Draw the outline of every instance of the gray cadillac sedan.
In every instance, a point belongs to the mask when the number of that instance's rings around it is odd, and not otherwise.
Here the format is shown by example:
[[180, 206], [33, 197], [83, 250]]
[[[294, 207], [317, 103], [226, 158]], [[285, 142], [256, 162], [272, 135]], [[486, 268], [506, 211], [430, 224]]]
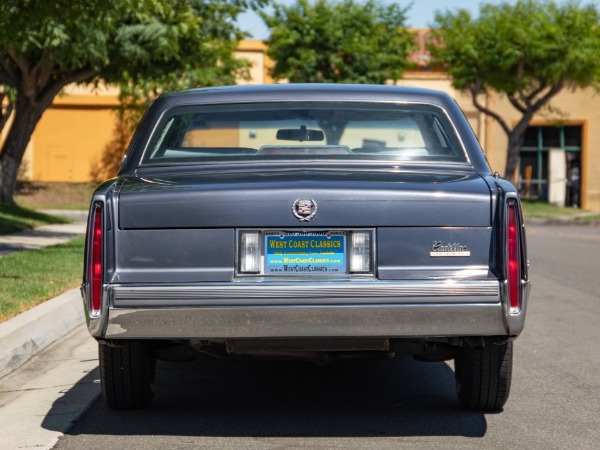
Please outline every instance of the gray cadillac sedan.
[[231, 358], [301, 359], [322, 364], [352, 357], [372, 359], [407, 353], [422, 361], [454, 360], [458, 400], [467, 409], [500, 410], [508, 399], [511, 381], [513, 341], [523, 329], [530, 287], [523, 220], [518, 193], [510, 183], [494, 175], [464, 115], [452, 98], [442, 92], [393, 86], [288, 84], [197, 89], [163, 95], [151, 104], [134, 135], [117, 177], [105, 182], [94, 193], [90, 207], [82, 295], [89, 332], [98, 341], [102, 390], [109, 407], [117, 409], [144, 408], [153, 400], [156, 359], [187, 360], [200, 353]]

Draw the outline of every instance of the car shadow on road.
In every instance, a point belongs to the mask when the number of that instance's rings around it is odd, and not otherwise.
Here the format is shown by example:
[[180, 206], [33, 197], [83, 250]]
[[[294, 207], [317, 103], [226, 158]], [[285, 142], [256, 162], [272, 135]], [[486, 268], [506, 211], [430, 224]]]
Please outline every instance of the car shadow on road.
[[122, 412], [109, 410], [100, 397], [66, 434], [71, 435], [140, 435], [246, 437], [353, 437], [376, 436], [450, 436], [483, 437], [488, 429], [483, 413], [462, 410], [456, 400], [453, 371], [447, 364], [419, 362], [407, 356], [399, 356], [392, 360], [369, 362], [342, 362], [320, 367], [305, 362], [261, 361], [235, 361], [204, 358], [188, 363], [158, 363], [157, 394], [151, 406], [147, 410]]

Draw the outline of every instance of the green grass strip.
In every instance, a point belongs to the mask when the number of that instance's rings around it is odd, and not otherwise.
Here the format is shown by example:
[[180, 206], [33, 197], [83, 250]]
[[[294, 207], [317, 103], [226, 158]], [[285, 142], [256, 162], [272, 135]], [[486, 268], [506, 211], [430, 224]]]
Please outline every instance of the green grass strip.
[[28, 229], [32, 229], [39, 226], [43, 225], [59, 223], [69, 223], [69, 220], [63, 218], [48, 215], [15, 205], [0, 203], [0, 234], [6, 234]]
[[81, 283], [84, 249], [84, 238], [76, 238], [66, 243], [34, 250], [30, 250], [11, 254], [0, 258], [0, 323], [45, 301]]
[[561, 207], [550, 204], [546, 202], [527, 200], [522, 200], [523, 213], [526, 218], [554, 218], [566, 216], [577, 216], [587, 211], [581, 209], [566, 207]]

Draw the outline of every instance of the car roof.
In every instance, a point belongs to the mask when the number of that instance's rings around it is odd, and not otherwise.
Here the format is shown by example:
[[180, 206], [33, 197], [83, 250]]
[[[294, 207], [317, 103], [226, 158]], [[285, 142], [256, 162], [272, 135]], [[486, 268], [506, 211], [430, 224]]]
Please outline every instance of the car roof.
[[180, 104], [246, 102], [310, 101], [398, 102], [423, 103], [433, 104], [445, 108], [455, 102], [446, 92], [423, 88], [389, 85], [343, 84], [310, 84], [294, 83], [292, 84], [241, 85], [190, 89], [161, 95], [157, 101], [173, 106]]
[[430, 105], [443, 109], [450, 118], [463, 142], [472, 165], [481, 174], [492, 174], [470, 125], [461, 109], [451, 96], [442, 91], [423, 88], [391, 85], [335, 84], [322, 83], [318, 84], [284, 83], [280, 84], [242, 85], [189, 89], [160, 95], [149, 107], [130, 145], [129, 157], [120, 170], [119, 175], [135, 173], [144, 149], [135, 150], [137, 147], [146, 145], [156, 125], [166, 112], [174, 108], [202, 105], [219, 105], [253, 103], [320, 102], [349, 102], [366, 103], [413, 104]]

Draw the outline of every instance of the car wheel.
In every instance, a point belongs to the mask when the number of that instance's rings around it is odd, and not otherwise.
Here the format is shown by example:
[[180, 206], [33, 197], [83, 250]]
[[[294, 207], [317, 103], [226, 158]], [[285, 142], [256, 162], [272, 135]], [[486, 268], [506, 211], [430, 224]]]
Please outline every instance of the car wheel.
[[154, 395], [154, 385], [156, 369], [156, 362], [149, 343], [144, 341], [122, 340], [109, 343], [99, 344], [99, 359], [102, 393], [109, 407], [113, 409], [122, 410], [142, 409], [149, 405]]
[[465, 346], [455, 360], [455, 372], [457, 395], [462, 406], [468, 409], [491, 411], [502, 409], [509, 396], [512, 374], [512, 342], [500, 344], [492, 343], [491, 338], [484, 338], [484, 347], [477, 347]]

